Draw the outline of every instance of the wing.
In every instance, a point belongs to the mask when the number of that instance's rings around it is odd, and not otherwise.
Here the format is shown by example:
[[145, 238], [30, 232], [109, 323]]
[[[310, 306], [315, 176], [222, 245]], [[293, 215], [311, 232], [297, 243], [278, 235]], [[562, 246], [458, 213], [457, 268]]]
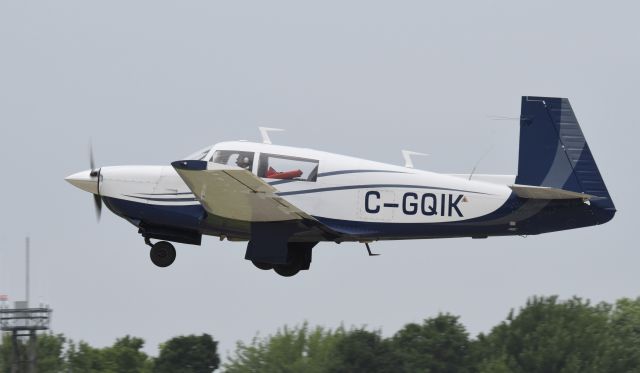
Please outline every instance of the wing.
[[187, 160], [173, 162], [172, 165], [179, 175], [184, 181], [207, 212], [225, 218], [250, 222], [268, 222], [287, 221], [307, 219], [315, 221], [315, 219], [276, 194], [276, 189], [249, 171], [241, 168], [202, 161]]

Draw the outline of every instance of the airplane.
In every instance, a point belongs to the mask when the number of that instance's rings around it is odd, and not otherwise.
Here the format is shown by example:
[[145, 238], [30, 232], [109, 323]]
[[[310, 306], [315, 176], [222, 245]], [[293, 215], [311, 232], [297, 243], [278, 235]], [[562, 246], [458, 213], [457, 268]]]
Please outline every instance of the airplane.
[[616, 210], [568, 99], [560, 98], [524, 96], [521, 102], [518, 169], [516, 176], [443, 174], [414, 169], [409, 155], [404, 167], [304, 148], [273, 145], [266, 129], [262, 128], [264, 142], [231, 141], [219, 143], [165, 166], [117, 166], [96, 168], [91, 154], [91, 169], [68, 176], [66, 180], [75, 186], [94, 195], [98, 217], [103, 202], [111, 211], [134, 225], [150, 249], [151, 262], [160, 267], [170, 266], [176, 258], [174, 243], [201, 245], [203, 235], [216, 236], [223, 240], [247, 242], [245, 257], [261, 270], [272, 270], [287, 278], [310, 268], [313, 248], [320, 242], [364, 242], [369, 255], [374, 255], [369, 246], [373, 241], [465, 237], [478, 239], [496, 236], [533, 235], [603, 224], [614, 218]]

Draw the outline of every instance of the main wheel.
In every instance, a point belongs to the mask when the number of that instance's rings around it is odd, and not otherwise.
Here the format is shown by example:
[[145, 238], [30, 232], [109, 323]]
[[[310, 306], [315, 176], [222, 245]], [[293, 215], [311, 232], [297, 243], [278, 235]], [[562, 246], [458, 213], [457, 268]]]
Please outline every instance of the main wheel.
[[150, 254], [150, 259], [156, 266], [161, 267], [166, 267], [172, 264], [176, 257], [176, 251], [173, 245], [166, 241], [160, 241], [155, 244], [151, 247]]
[[274, 267], [274, 271], [278, 274], [284, 277], [290, 277], [296, 275], [300, 270], [300, 266], [295, 263], [291, 264], [281, 265], [275, 265]]
[[263, 270], [270, 270], [274, 268], [273, 264], [260, 262], [254, 261], [252, 261], [252, 262], [256, 268]]

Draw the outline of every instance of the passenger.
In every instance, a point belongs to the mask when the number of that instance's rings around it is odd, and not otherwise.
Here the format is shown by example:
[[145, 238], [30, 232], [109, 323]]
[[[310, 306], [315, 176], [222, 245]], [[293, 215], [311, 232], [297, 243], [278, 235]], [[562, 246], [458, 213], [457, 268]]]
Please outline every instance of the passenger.
[[236, 163], [238, 167], [248, 170], [251, 170], [252, 161], [251, 161], [250, 157], [246, 156], [239, 156], [237, 161]]

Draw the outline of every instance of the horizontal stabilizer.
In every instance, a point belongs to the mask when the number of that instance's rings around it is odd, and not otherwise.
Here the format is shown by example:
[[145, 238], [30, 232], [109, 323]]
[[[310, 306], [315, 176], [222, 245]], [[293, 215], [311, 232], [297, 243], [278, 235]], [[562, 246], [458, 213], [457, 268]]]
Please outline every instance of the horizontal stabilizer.
[[530, 199], [556, 200], [575, 199], [581, 199], [586, 200], [598, 197], [592, 195], [561, 189], [549, 187], [513, 184], [509, 186], [518, 197]]

